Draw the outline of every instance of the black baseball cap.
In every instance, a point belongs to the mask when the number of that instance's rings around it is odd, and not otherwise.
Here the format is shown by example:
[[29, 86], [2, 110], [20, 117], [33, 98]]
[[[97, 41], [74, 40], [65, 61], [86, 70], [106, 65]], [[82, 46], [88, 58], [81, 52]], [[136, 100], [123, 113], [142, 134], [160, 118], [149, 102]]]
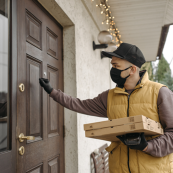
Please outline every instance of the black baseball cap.
[[107, 57], [112, 58], [112, 56], [116, 56], [115, 57], [123, 59], [128, 61], [140, 68], [146, 61], [144, 57], [144, 56], [141, 51], [137, 46], [127, 43], [122, 43], [116, 50], [112, 52], [108, 52], [102, 51], [102, 54]]

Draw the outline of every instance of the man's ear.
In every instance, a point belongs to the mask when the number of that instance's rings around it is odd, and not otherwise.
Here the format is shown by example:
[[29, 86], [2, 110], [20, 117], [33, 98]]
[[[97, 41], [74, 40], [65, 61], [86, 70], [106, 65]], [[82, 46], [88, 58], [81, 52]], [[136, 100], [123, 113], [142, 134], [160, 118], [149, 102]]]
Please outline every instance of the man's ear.
[[133, 75], [135, 72], [136, 74], [137, 68], [137, 67], [133, 65], [132, 65], [130, 69], [130, 73], [128, 74]]

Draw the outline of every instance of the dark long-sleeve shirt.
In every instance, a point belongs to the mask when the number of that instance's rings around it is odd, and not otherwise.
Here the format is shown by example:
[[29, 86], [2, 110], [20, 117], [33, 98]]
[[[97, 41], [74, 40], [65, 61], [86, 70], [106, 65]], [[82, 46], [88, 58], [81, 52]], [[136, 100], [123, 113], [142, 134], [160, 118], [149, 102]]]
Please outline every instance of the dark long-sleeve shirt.
[[[160, 121], [164, 130], [164, 134], [156, 138], [149, 141], [148, 142], [148, 147], [146, 151], [145, 152], [155, 157], [162, 157], [167, 155], [173, 152], [173, 99], [173, 92], [166, 87], [162, 87], [159, 92], [157, 103]], [[54, 89], [50, 95], [54, 100], [63, 106], [73, 111], [84, 114], [89, 115], [108, 118], [107, 115], [107, 100], [109, 89], [101, 93], [96, 97], [92, 99], [81, 100], [78, 98], [74, 98], [64, 93], [59, 89], [58, 90]], [[127, 90], [128, 94], [134, 90]]]

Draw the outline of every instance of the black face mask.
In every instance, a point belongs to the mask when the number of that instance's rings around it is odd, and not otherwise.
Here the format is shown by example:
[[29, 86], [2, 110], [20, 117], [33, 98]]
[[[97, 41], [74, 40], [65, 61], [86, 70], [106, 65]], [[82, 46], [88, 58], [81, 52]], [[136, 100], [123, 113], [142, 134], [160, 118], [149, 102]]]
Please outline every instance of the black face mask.
[[111, 78], [113, 82], [117, 83], [118, 87], [123, 88], [124, 86], [124, 82], [125, 84], [126, 80], [130, 75], [130, 73], [127, 77], [123, 78], [121, 76], [121, 72], [126, 70], [130, 68], [131, 67], [133, 66], [131, 66], [123, 70], [118, 70], [120, 69], [114, 68], [112, 67], [110, 71]]

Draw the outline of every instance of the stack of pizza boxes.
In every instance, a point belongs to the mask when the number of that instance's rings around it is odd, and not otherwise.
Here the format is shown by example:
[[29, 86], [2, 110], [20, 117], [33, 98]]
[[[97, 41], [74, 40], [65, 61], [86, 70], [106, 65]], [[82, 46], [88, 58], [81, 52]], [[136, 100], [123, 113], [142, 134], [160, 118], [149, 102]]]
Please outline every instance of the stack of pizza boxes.
[[122, 135], [129, 133], [139, 133], [144, 132], [145, 136], [161, 135], [164, 133], [160, 123], [153, 120], [142, 115], [138, 115], [136, 116], [128, 117], [116, 119], [112, 119], [112, 120], [98, 122], [96, 123], [84, 124], [85, 136], [91, 138], [99, 139], [109, 141], [118, 141], [119, 139], [115, 137], [117, 136]]

